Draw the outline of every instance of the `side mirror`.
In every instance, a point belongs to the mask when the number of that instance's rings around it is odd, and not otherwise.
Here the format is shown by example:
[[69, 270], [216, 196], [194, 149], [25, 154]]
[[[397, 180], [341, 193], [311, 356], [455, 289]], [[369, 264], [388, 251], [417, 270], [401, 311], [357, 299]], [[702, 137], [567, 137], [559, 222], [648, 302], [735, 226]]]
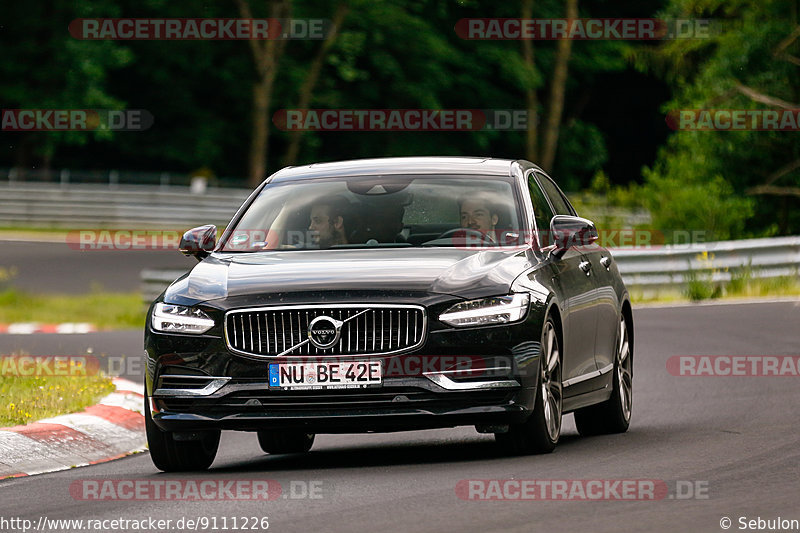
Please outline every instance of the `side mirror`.
[[593, 222], [586, 219], [574, 216], [561, 215], [557, 215], [552, 218], [550, 225], [550, 230], [554, 240], [555, 247], [551, 254], [556, 258], [562, 257], [570, 247], [577, 246], [588, 246], [598, 240], [599, 235]]
[[199, 261], [208, 256], [216, 245], [216, 237], [217, 229], [215, 225], [206, 225], [194, 228], [184, 233], [182, 237], [178, 248], [180, 252], [187, 256], [194, 256]]

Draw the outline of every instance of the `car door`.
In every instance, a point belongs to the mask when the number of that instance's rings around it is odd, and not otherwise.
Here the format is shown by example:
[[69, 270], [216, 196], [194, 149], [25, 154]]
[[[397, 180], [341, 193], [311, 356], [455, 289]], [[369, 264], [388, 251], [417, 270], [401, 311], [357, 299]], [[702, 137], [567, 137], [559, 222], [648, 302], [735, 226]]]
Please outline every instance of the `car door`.
[[586, 255], [592, 266], [597, 297], [597, 328], [595, 344], [595, 358], [598, 369], [604, 372], [611, 370], [616, 352], [616, 348], [621, 306], [615, 287], [614, 279], [618, 272], [617, 268], [609, 251], [596, 243], [591, 246]]
[[[588, 262], [589, 274], [594, 284], [593, 305], [596, 310], [596, 331], [593, 350], [597, 369], [607, 371], [613, 362], [615, 352], [618, 318], [619, 301], [613, 281], [616, 269], [609, 251], [596, 243], [581, 246], [583, 261]], [[567, 209], [571, 215], [578, 215], [561, 190], [547, 176], [541, 176], [543, 187], [548, 196], [556, 205], [556, 209]]]
[[[561, 292], [563, 336], [563, 366], [562, 381], [568, 385], [573, 380], [581, 381], [581, 378], [595, 371], [594, 344], [595, 343], [597, 311], [595, 303], [595, 287], [588, 264], [588, 260], [580, 249], [572, 246], [560, 259], [552, 258], [553, 278], [554, 286]], [[538, 230], [540, 244], [546, 253], [553, 247], [552, 236], [549, 231], [550, 221], [555, 214], [572, 214], [564, 211], [566, 207], [560, 202], [551, 202], [541, 184], [543, 176], [534, 170], [535, 179], [528, 179]], [[565, 389], [565, 396], [571, 395], [575, 389], [571, 390]]]

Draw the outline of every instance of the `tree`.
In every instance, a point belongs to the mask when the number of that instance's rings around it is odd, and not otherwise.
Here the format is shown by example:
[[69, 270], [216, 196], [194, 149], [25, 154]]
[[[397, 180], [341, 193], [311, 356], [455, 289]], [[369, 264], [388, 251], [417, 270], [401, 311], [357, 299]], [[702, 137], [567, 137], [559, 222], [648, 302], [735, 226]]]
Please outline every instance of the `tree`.
[[[300, 90], [297, 108], [301, 110], [308, 109], [324, 63], [335, 41], [349, 9], [347, 1], [341, 1], [337, 5], [332, 21], [331, 28], [320, 46], [312, 61]], [[289, 145], [284, 160], [284, 165], [294, 165], [297, 159], [303, 132], [298, 129], [290, 133]]]
[[[118, 15], [119, 9], [115, 2], [108, 0], [90, 3], [77, 3], [66, 0], [55, 0], [46, 4], [10, 2], [4, 5], [4, 22], [0, 36], [0, 47], [3, 51], [3, 58], [0, 62], [0, 99], [5, 109], [123, 109], [124, 102], [107, 91], [109, 73], [128, 64], [132, 57], [127, 47], [116, 41], [84, 41], [73, 38], [67, 31], [68, 23], [77, 18]], [[15, 140], [8, 143], [14, 147], [15, 167], [22, 169], [41, 166], [48, 170], [57, 147], [64, 145], [81, 146], [94, 139], [110, 139], [114, 134], [106, 129], [87, 132], [54, 132], [14, 133]]]
[[[255, 186], [266, 178], [267, 160], [269, 144], [270, 124], [270, 105], [280, 60], [286, 45], [287, 39], [278, 38], [263, 40], [248, 40], [253, 57], [257, 78], [253, 86], [251, 119], [252, 123], [251, 145], [249, 157], [248, 172], [248, 182], [250, 186]], [[277, 19], [291, 17], [292, 0], [272, 0], [270, 4], [270, 18]], [[253, 19], [253, 12], [248, 0], [235, 0], [242, 18]]]
[[[797, 131], [679, 131], [671, 135], [654, 165], [644, 171], [646, 198], [656, 221], [664, 230], [681, 229], [705, 230], [714, 238], [739, 238], [753, 236], [796, 233], [800, 228], [799, 197], [795, 193], [800, 180], [800, 144], [796, 140]], [[665, 107], [664, 112], [698, 109], [780, 109], [800, 107], [800, 71], [797, 3], [791, 0], [671, 0], [661, 15], [666, 18], [707, 18], [713, 20], [708, 38], [666, 40], [664, 45], [638, 57], [639, 67], [659, 71], [673, 86], [673, 98]]]

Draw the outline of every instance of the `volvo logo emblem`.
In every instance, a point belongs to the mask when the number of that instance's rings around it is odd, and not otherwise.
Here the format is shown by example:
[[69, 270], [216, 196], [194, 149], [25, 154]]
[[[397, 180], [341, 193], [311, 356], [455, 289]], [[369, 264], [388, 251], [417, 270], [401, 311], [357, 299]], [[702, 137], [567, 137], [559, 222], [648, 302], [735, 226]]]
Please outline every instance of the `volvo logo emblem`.
[[308, 338], [311, 344], [320, 349], [327, 349], [333, 347], [339, 341], [341, 333], [341, 329], [343, 322], [339, 321], [327, 316], [318, 316], [309, 323], [308, 332]]

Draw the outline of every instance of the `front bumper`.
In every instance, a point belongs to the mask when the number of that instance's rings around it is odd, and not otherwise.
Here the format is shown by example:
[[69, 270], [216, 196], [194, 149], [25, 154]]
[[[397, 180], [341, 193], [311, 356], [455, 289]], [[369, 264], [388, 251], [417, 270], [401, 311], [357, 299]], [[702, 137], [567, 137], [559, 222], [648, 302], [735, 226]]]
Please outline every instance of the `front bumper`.
[[208, 429], [255, 430], [301, 429], [311, 433], [341, 433], [394, 431], [470, 425], [519, 423], [530, 415], [529, 403], [532, 392], [510, 379], [495, 388], [485, 385], [491, 381], [470, 381], [477, 387], [460, 390], [447, 390], [425, 377], [415, 378], [389, 378], [381, 387], [366, 389], [299, 390], [270, 390], [266, 382], [252, 379], [212, 379], [215, 387], [224, 382], [215, 392], [200, 394], [179, 394], [158, 388], [150, 399], [154, 423], [164, 430], [187, 431]]
[[[422, 345], [406, 353], [387, 355], [353, 356], [353, 360], [382, 358], [385, 370], [391, 368], [380, 387], [367, 389], [289, 390], [271, 389], [268, 385], [268, 364], [275, 362], [301, 362], [305, 356], [290, 356], [253, 358], [231, 352], [224, 339], [223, 318], [225, 309], [247, 307], [251, 302], [225, 302], [224, 310], [208, 306], [202, 309], [217, 320], [217, 326], [203, 335], [190, 336], [157, 332], [148, 327], [145, 333], [147, 362], [146, 387], [154, 422], [164, 430], [185, 431], [208, 429], [260, 430], [265, 429], [301, 429], [315, 433], [342, 433], [420, 429], [466, 425], [502, 425], [524, 421], [532, 411], [536, 385], [543, 312], [542, 306], [534, 302], [525, 320], [515, 324], [455, 329], [433, 319], [452, 304], [452, 297], [435, 296], [434, 300], [393, 297], [392, 302], [421, 304], [427, 309], [430, 322]], [[482, 371], [478, 376], [465, 378], [454, 371], [450, 363], [461, 358], [475, 362]], [[182, 376], [190, 390], [180, 392], [181, 380], [174, 380], [170, 387], [165, 387], [163, 378], [171, 374]], [[192, 383], [192, 379], [203, 380], [201, 384]]]

